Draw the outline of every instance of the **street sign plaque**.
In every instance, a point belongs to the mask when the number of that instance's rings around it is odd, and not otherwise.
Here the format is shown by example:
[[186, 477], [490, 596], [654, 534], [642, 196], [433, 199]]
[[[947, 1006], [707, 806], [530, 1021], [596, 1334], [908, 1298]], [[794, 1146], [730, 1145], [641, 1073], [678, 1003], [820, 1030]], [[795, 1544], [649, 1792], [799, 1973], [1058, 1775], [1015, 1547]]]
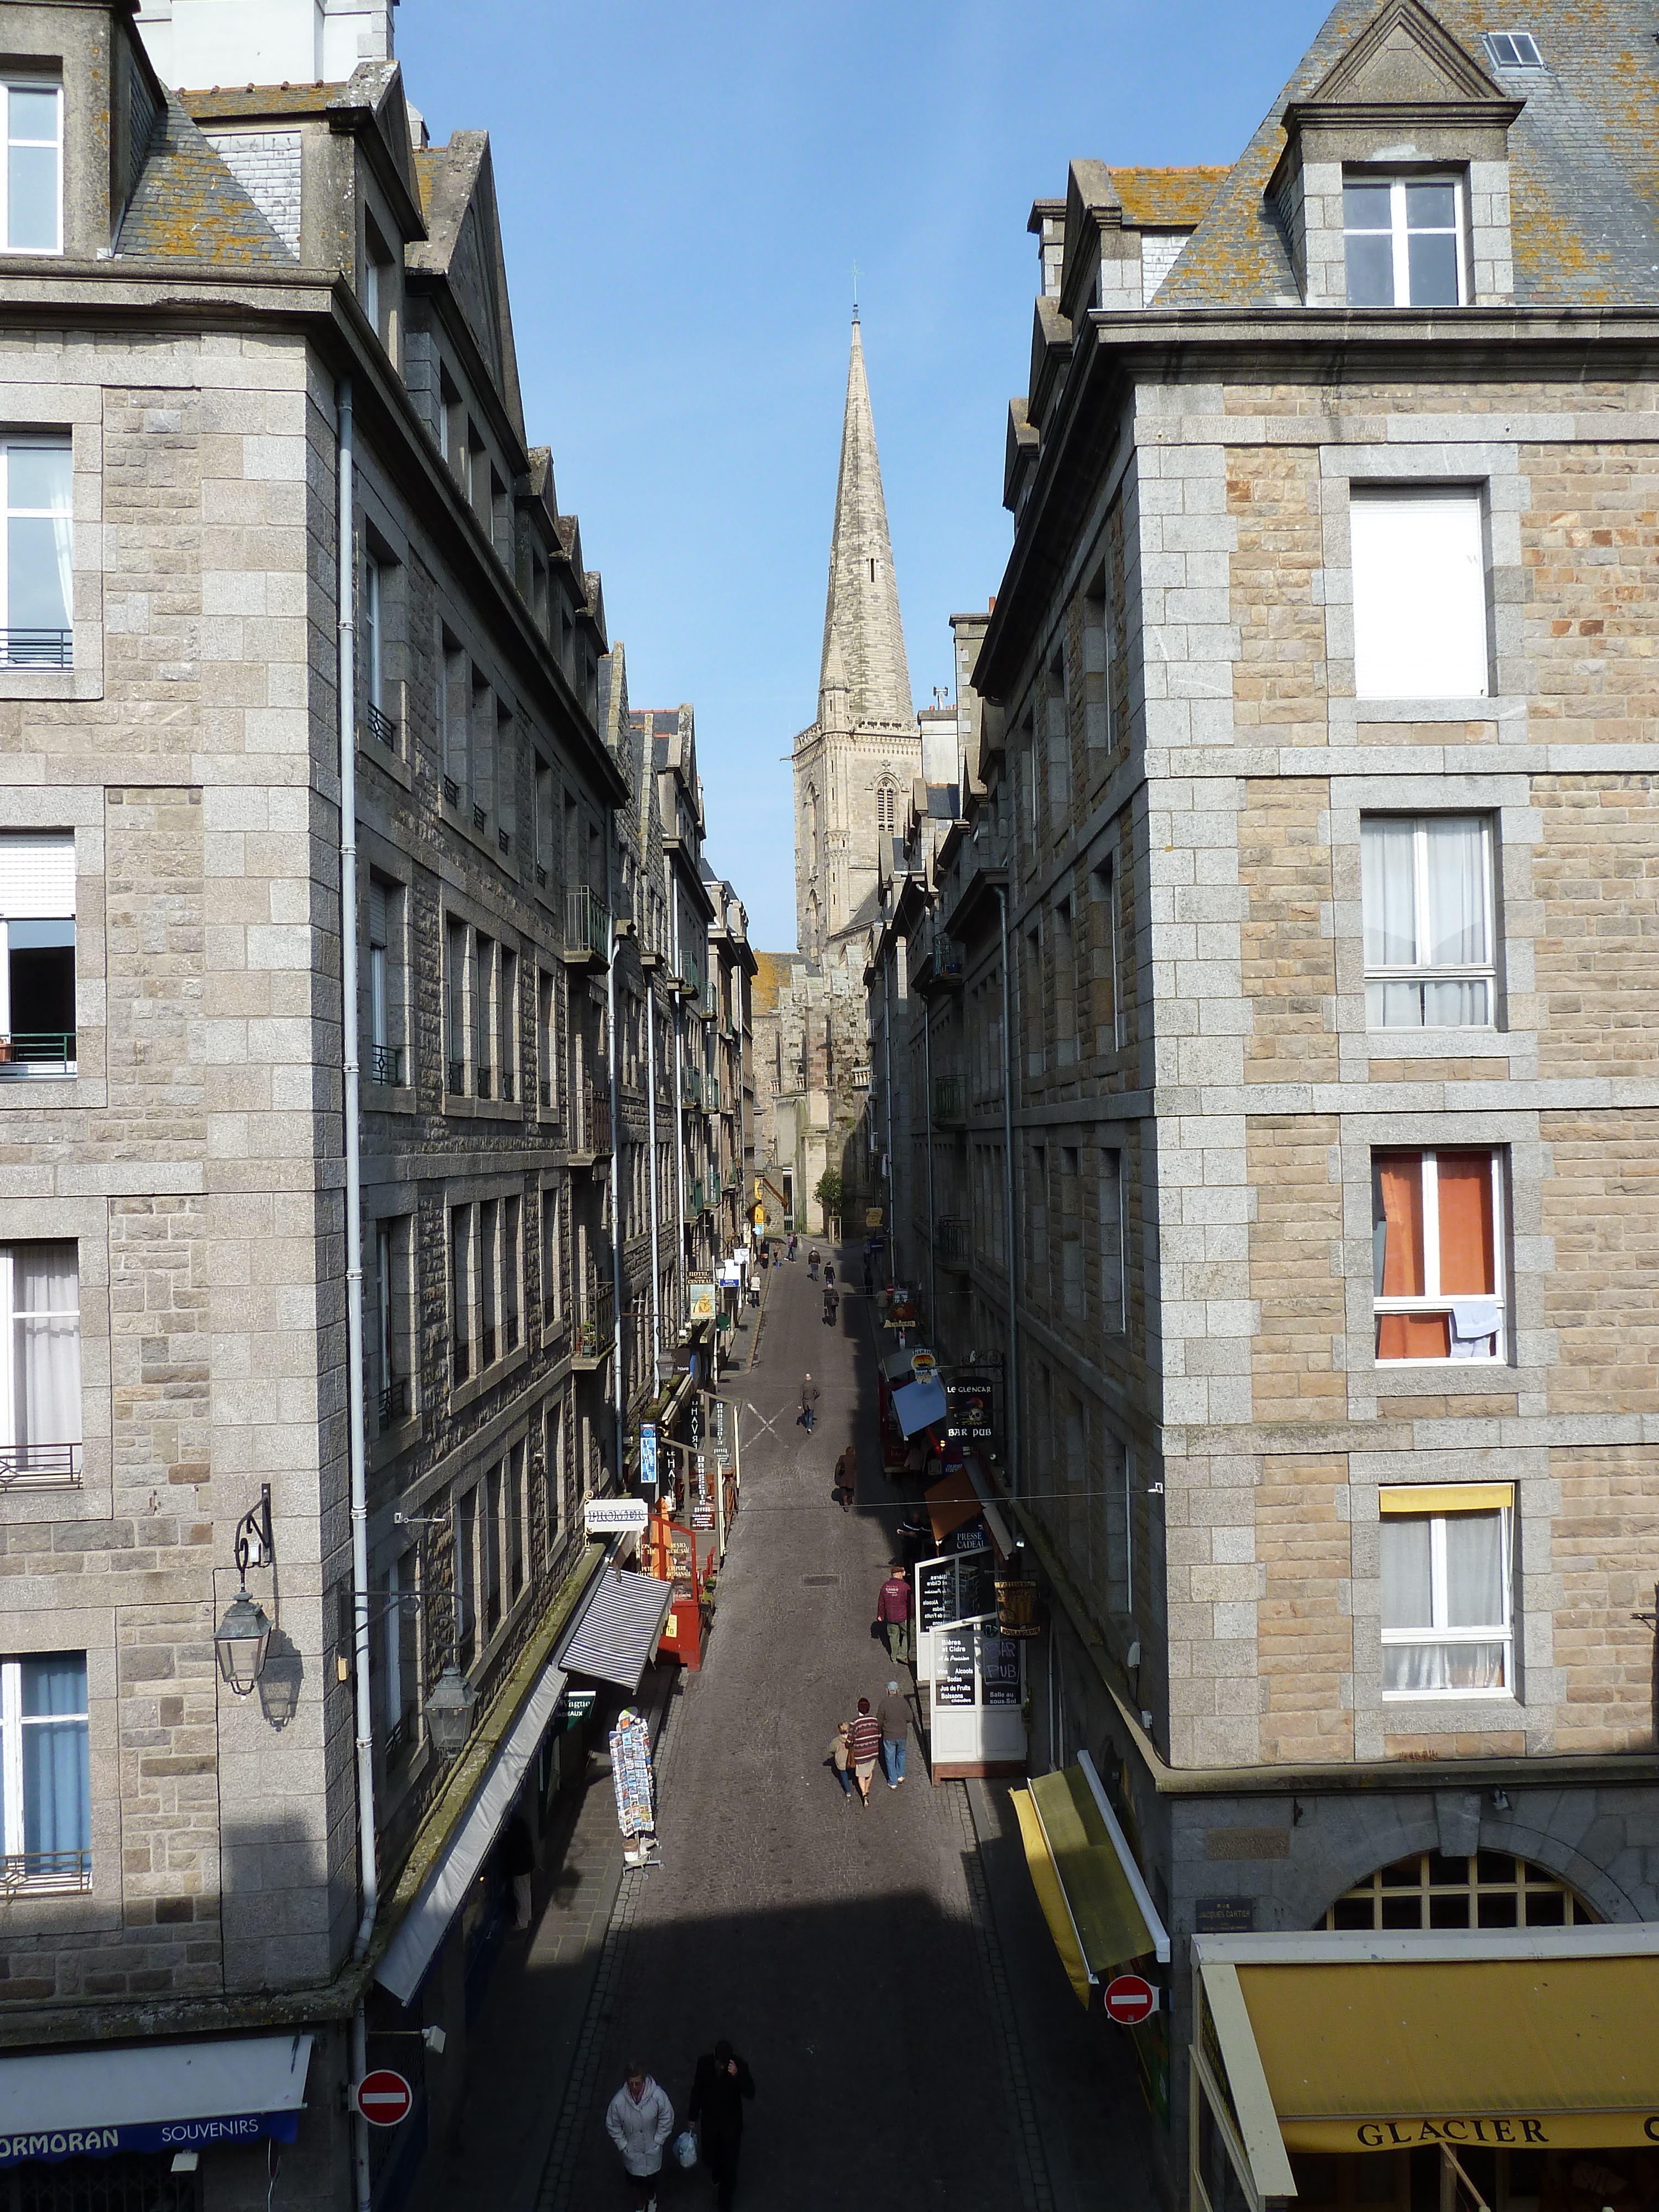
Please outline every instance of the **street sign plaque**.
[[1158, 2009], [1158, 1990], [1140, 1975], [1129, 1974], [1117, 1976], [1107, 1987], [1104, 1993], [1105, 2008], [1109, 2018], [1123, 2025], [1139, 2025]]
[[407, 2117], [412, 2106], [412, 2091], [405, 2077], [388, 2068], [368, 2072], [356, 2086], [356, 2100], [357, 2110], [369, 2124], [384, 2127], [395, 2126]]

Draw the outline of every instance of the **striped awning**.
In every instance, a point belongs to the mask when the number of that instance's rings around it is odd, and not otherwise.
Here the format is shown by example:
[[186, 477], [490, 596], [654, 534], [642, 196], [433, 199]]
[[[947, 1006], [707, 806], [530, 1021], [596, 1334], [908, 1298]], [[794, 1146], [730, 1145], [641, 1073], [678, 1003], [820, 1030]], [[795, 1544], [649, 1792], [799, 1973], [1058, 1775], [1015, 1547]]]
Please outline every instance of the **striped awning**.
[[582, 1675], [617, 1685], [631, 1695], [636, 1692], [645, 1668], [654, 1655], [673, 1596], [671, 1583], [610, 1564], [595, 1578], [590, 1595], [556, 1654], [556, 1663], [567, 1674]]

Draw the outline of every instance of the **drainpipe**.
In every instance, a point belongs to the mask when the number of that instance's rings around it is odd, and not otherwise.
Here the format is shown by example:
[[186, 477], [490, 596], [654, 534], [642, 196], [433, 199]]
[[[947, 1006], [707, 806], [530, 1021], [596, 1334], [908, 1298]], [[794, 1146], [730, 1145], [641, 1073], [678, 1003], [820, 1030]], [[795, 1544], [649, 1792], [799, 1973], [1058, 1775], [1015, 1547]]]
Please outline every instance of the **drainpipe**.
[[931, 998], [922, 998], [923, 1025], [924, 1088], [923, 1111], [925, 1127], [929, 1327], [936, 1353], [939, 1341], [939, 1316], [936, 1291], [936, 1258], [937, 1220], [934, 1199], [931, 1058]]
[[[675, 998], [674, 1031], [674, 1112], [678, 1207], [678, 1227], [676, 1241], [676, 1278], [678, 1313], [680, 1325], [684, 1326], [687, 1311], [685, 1256], [685, 1137], [683, 1086], [684, 1052], [684, 996], [677, 992]], [[670, 877], [673, 950], [676, 978], [682, 980], [679, 902], [670, 863]]]
[[1007, 897], [1006, 886], [998, 885], [1001, 955], [1002, 1041], [1004, 1071], [1005, 1184], [1008, 1310], [1008, 1361], [1006, 1388], [1007, 1412], [1006, 1430], [1010, 1493], [1018, 1496], [1020, 1472], [1018, 1352], [1013, 1133], [1012, 1117], [1012, 1057]]
[[891, 1030], [892, 1004], [890, 964], [892, 957], [890, 926], [890, 945], [883, 960], [884, 1088], [887, 1128], [887, 1176], [889, 1193], [888, 1210], [891, 1233], [893, 1279], [896, 1282], [900, 1276], [898, 1208], [893, 1144]]
[[661, 1324], [659, 1298], [659, 1234], [657, 1167], [659, 1164], [656, 1108], [655, 996], [647, 981], [645, 1002], [647, 1048], [648, 1171], [650, 1248], [650, 1307], [653, 1355], [652, 1392], [653, 1398], [660, 1386]]
[[[352, 1951], [355, 1960], [366, 1956], [379, 1911], [369, 1646], [369, 1607], [363, 1347], [357, 910], [355, 751], [355, 512], [353, 398], [349, 377], [340, 380], [337, 398], [338, 548], [337, 552], [340, 783], [340, 867], [344, 1191], [347, 1283], [349, 1490], [355, 1631], [356, 1778], [363, 1911]], [[358, 2212], [369, 2212], [371, 2196], [368, 2124], [360, 2114], [354, 2120], [354, 2174]], [[365, 2002], [360, 1996], [351, 2020], [351, 2063], [354, 2080], [361, 2081], [368, 2069]]]
[[612, 1221], [613, 1326], [612, 1360], [615, 1423], [615, 1479], [619, 1492], [624, 1482], [626, 1406], [623, 1348], [623, 1232], [619, 1184], [619, 1082], [616, 969], [620, 938], [618, 919], [613, 908], [616, 811], [609, 811], [606, 845], [606, 902], [608, 915], [607, 969], [607, 1066], [610, 1085], [611, 1164], [609, 1178]]

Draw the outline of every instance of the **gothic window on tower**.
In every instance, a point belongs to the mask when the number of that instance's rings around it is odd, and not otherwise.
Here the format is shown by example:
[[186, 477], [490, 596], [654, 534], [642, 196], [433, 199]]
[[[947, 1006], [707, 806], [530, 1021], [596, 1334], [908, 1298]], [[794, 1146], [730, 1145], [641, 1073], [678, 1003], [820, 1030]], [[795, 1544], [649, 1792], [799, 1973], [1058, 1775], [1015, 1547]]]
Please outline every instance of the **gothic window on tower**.
[[897, 822], [897, 785], [891, 779], [884, 778], [878, 785], [876, 790], [877, 823], [878, 833], [890, 834], [896, 832]]

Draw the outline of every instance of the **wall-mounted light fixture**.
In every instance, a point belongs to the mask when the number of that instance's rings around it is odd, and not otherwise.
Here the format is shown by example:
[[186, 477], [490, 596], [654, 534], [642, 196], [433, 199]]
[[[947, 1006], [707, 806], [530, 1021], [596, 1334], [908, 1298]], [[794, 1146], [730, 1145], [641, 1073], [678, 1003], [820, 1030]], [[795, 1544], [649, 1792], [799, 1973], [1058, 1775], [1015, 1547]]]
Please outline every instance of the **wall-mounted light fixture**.
[[270, 1515], [270, 1492], [269, 1484], [262, 1486], [259, 1502], [238, 1522], [234, 1541], [234, 1555], [240, 1579], [240, 1588], [214, 1632], [215, 1650], [222, 1676], [234, 1695], [245, 1698], [252, 1692], [264, 1668], [273, 1625], [246, 1589], [246, 1576], [249, 1566], [274, 1564], [274, 1542]]

